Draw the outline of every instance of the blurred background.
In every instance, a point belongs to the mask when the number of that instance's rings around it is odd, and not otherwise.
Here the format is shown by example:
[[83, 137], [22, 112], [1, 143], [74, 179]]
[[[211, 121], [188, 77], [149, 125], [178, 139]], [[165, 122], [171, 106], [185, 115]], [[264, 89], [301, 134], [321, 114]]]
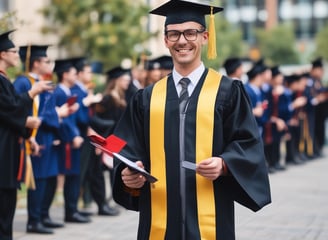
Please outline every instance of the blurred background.
[[[163, 24], [164, 18], [149, 15], [148, 11], [167, 0], [40, 0], [36, 1], [16, 0], [0, 0], [0, 31], [16, 28], [17, 30], [13, 35], [13, 40], [17, 45], [34, 44], [51, 44], [48, 53], [53, 59], [85, 55], [95, 62], [100, 62], [107, 68], [118, 65], [124, 60], [129, 59], [133, 65], [140, 58], [152, 58], [168, 53], [163, 45]], [[224, 12], [216, 15], [216, 24], [218, 56], [216, 60], [203, 60], [211, 67], [219, 69], [225, 59], [231, 56], [236, 56], [255, 61], [263, 57], [269, 65], [276, 65], [287, 66], [302, 65], [306, 68], [313, 59], [320, 56], [328, 60], [328, 0], [215, 0], [213, 1], [206, 1], [225, 8]]]

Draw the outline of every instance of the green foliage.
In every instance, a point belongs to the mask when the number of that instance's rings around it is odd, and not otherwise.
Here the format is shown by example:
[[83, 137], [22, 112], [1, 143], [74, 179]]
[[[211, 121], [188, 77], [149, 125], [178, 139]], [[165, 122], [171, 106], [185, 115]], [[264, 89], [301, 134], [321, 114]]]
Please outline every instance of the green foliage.
[[217, 69], [221, 67], [226, 58], [231, 57], [241, 57], [245, 55], [246, 51], [246, 47], [242, 39], [242, 32], [238, 29], [234, 29], [231, 24], [222, 17], [216, 16], [216, 26], [217, 58], [214, 60], [207, 60], [207, 49], [205, 48], [206, 51], [203, 52], [203, 59], [206, 65], [215, 69]]
[[[50, 6], [40, 10], [48, 20], [49, 24], [43, 28], [43, 33], [52, 33], [57, 35], [61, 38], [59, 44], [68, 56], [75, 56], [88, 55], [91, 59], [103, 62], [105, 67], [120, 64], [121, 60], [125, 58], [133, 58], [140, 53], [136, 52], [135, 48], [150, 38], [151, 34], [147, 33], [142, 24], [149, 9], [145, 6], [130, 0], [82, 0], [51, 0]], [[141, 49], [145, 51], [148, 49]]]
[[[4, 13], [0, 19], [0, 33], [15, 29], [15, 25], [16, 27], [18, 26], [23, 24], [24, 23], [17, 18], [17, 12], [15, 11], [13, 11], [11, 12]], [[17, 76], [21, 71], [21, 67], [19, 66], [17, 67], [12, 67], [8, 69], [7, 70], [7, 75], [8, 75], [10, 79], [15, 79]]]
[[0, 32], [3, 32], [14, 29], [14, 26], [17, 26], [18, 21], [19, 22], [17, 18], [17, 14], [16, 11], [11, 11], [13, 12], [8, 12], [4, 13], [0, 19]]
[[324, 58], [326, 60], [328, 60], [328, 40], [327, 42], [328, 36], [328, 25], [325, 26], [325, 27], [321, 29], [322, 30], [318, 32], [315, 38], [316, 45], [316, 49], [315, 54], [317, 57], [320, 56]]
[[292, 64], [299, 63], [299, 56], [295, 47], [296, 40], [292, 28], [286, 25], [278, 25], [278, 26], [270, 30], [261, 29], [257, 29], [255, 33], [258, 47], [262, 56], [265, 56], [266, 61], [274, 65], [277, 64], [281, 65], [284, 64]]

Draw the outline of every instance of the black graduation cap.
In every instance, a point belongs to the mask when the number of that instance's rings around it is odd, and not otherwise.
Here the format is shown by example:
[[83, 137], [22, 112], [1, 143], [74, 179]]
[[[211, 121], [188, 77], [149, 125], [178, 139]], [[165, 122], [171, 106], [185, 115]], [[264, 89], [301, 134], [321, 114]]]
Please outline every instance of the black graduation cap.
[[200, 24], [206, 29], [205, 15], [210, 15], [209, 31], [208, 52], [208, 58], [213, 60], [216, 56], [216, 38], [215, 27], [214, 14], [218, 12], [223, 11], [223, 8], [219, 7], [212, 6], [202, 3], [199, 1], [192, 0], [187, 1], [179, 0], [171, 0], [156, 8], [149, 12], [152, 14], [158, 15], [166, 17], [165, 26], [172, 24], [178, 24], [190, 21], [196, 22]]
[[247, 73], [248, 78], [251, 79], [255, 78], [258, 75], [262, 73], [267, 69], [264, 65], [258, 64], [254, 64], [254, 65]]
[[172, 70], [173, 68], [173, 61], [171, 56], [165, 55], [163, 55], [157, 58], [156, 57], [156, 61], [160, 64], [160, 69]]
[[165, 26], [169, 24], [177, 24], [189, 21], [193, 21], [200, 24], [206, 28], [205, 16], [212, 13], [214, 14], [223, 10], [223, 8], [219, 7], [210, 6], [199, 2], [201, 1], [192, 1], [172, 0], [167, 2], [155, 9], [149, 13], [162, 16], [166, 16]]
[[19, 49], [19, 54], [22, 62], [25, 62], [27, 57], [27, 55], [29, 55], [29, 59], [43, 57], [47, 57], [47, 53], [46, 53], [49, 46], [50, 45], [30, 45], [26, 46], [21, 46]]
[[74, 59], [58, 59], [60, 60], [56, 60], [55, 63], [54, 72], [59, 73], [68, 72], [72, 67], [76, 67], [74, 65]]
[[78, 72], [82, 71], [85, 66], [89, 66], [90, 65], [86, 57], [78, 57], [71, 59], [75, 68], [76, 68]]
[[223, 65], [223, 66], [225, 69], [227, 74], [229, 75], [235, 72], [237, 68], [241, 66], [242, 64], [242, 63], [241, 59], [236, 57], [234, 57], [226, 59]]
[[297, 74], [292, 74], [288, 76], [285, 76], [284, 81], [289, 85], [295, 82], [298, 82], [302, 77], [301, 75]]
[[9, 38], [9, 34], [10, 34], [16, 30], [11, 30], [0, 34], [0, 51], [4, 51], [15, 47], [15, 45]]
[[129, 74], [130, 74], [130, 69], [123, 68], [120, 66], [116, 66], [118, 67], [115, 67], [107, 71], [106, 73], [108, 80], [113, 80], [118, 78], [122, 76], [122, 75]]
[[268, 69], [270, 68], [264, 63], [264, 59], [262, 58], [260, 59], [254, 64], [260, 66], [262, 69], [263, 67], [263, 72]]
[[92, 72], [98, 74], [102, 74], [103, 72], [103, 63], [98, 61], [93, 61], [95, 62], [91, 62], [91, 64]]
[[318, 58], [313, 61], [312, 62], [312, 68], [322, 68], [323, 66], [322, 58], [320, 57]]
[[274, 77], [281, 74], [280, 69], [279, 71], [279, 66], [275, 66], [271, 68], [272, 77]]
[[148, 60], [146, 63], [145, 69], [147, 70], [151, 70], [160, 69], [161, 66], [159, 61], [156, 59], [151, 59], [153, 60]]

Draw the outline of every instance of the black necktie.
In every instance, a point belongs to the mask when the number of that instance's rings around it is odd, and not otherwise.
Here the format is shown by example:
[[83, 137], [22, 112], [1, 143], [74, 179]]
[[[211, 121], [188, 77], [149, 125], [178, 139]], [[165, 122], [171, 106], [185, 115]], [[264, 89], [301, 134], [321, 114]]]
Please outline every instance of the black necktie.
[[184, 112], [186, 105], [187, 102], [189, 97], [188, 90], [189, 89], [187, 89], [190, 82], [190, 79], [186, 78], [182, 78], [179, 82], [180, 86], [181, 84], [182, 89], [180, 93], [179, 100], [179, 105], [180, 113]]

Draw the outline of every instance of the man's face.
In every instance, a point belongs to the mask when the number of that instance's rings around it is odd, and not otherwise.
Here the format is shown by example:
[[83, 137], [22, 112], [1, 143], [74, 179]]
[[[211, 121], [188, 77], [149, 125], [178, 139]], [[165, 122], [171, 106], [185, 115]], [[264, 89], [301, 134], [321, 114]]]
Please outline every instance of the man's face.
[[84, 66], [83, 70], [79, 72], [78, 73], [78, 78], [82, 83], [87, 84], [91, 82], [92, 80], [92, 70], [91, 66]]
[[8, 49], [1, 52], [1, 59], [5, 61], [8, 67], [11, 67], [18, 66], [18, 65], [20, 61], [19, 54], [18, 55], [18, 50], [14, 48], [10, 48], [12, 49]]
[[37, 61], [35, 61], [34, 65], [36, 70], [38, 74], [43, 75], [51, 73], [52, 71], [53, 65], [52, 67], [51, 60], [47, 57], [42, 57]]
[[[165, 39], [165, 45], [169, 50], [173, 59], [175, 66], [180, 65], [180, 66], [189, 65], [187, 66], [194, 65], [198, 65], [201, 60], [201, 50], [202, 46], [206, 44], [208, 39], [208, 31], [198, 32], [195, 40], [187, 40], [182, 33], [177, 41], [173, 41], [169, 40], [167, 33]], [[192, 30], [196, 30], [200, 31], [204, 30], [202, 26], [198, 23], [189, 21], [190, 22], [186, 22], [179, 24], [170, 24], [166, 26], [166, 33], [173, 30], [181, 32], [192, 29]]]
[[76, 69], [72, 67], [68, 72], [65, 72], [63, 76], [64, 80], [67, 84], [67, 85], [72, 86], [75, 84], [77, 77], [77, 71]]

